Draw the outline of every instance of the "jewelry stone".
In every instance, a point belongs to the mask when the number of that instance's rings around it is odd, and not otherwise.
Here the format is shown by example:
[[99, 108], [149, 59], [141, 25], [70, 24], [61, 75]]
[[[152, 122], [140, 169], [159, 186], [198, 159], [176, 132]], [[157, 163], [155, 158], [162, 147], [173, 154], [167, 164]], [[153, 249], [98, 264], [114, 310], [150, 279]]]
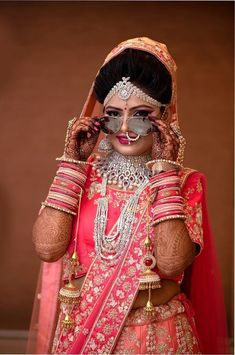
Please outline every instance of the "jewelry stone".
[[96, 253], [98, 257], [102, 261], [110, 266], [114, 265], [118, 262], [119, 258], [123, 252], [131, 236], [133, 229], [134, 223], [136, 220], [136, 213], [138, 205], [138, 201], [140, 196], [142, 192], [149, 182], [149, 180], [146, 176], [143, 181], [135, 192], [129, 199], [122, 209], [116, 225], [114, 229], [108, 234], [105, 233], [106, 229], [108, 213], [108, 198], [106, 195], [107, 178], [108, 177], [104, 176], [102, 181], [101, 188], [101, 196], [98, 200], [98, 203], [96, 215], [94, 223], [94, 240]]
[[131, 95], [134, 95], [138, 97], [144, 101], [155, 106], [160, 107], [166, 107], [167, 105], [168, 104], [163, 104], [144, 93], [144, 92], [129, 81], [130, 77], [122, 77], [122, 80], [116, 83], [113, 87], [109, 92], [104, 101], [104, 105], [106, 105], [109, 100], [116, 94], [123, 100], [128, 100]]
[[133, 187], [138, 187], [144, 181], [145, 177], [150, 178], [152, 173], [146, 166], [146, 163], [151, 160], [151, 155], [129, 156], [123, 155], [115, 151], [106, 156], [102, 158], [98, 161], [94, 163], [95, 165], [95, 170], [97, 171], [97, 175], [102, 177], [106, 176], [109, 184], [117, 184], [119, 188], [126, 190], [129, 189], [133, 189]]

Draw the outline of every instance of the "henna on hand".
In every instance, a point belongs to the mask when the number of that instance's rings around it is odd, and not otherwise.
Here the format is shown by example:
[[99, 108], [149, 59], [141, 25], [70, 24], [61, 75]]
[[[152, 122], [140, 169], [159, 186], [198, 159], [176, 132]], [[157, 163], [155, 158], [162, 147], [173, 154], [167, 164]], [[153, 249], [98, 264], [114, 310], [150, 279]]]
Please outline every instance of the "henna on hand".
[[196, 254], [196, 249], [195, 245], [190, 238], [186, 227], [183, 221], [175, 219], [176, 220], [165, 221], [158, 224], [155, 228], [156, 233], [155, 246], [155, 254], [157, 262], [158, 267], [161, 273], [170, 276], [175, 276], [183, 272], [192, 262]]
[[178, 138], [169, 125], [161, 120], [155, 118], [151, 116], [149, 116], [149, 118], [152, 123], [152, 124], [156, 129], [156, 131], [152, 133], [153, 135], [152, 158], [155, 159], [164, 159], [176, 161], [178, 153], [179, 145], [179, 140]]
[[65, 151], [66, 156], [73, 159], [85, 161], [89, 157], [93, 150], [97, 142], [100, 130], [100, 125], [98, 121], [97, 122], [97, 117], [92, 118], [90, 117], [81, 117], [75, 121], [68, 135], [68, 140], [66, 144]]
[[57, 260], [64, 255], [66, 251], [71, 237], [72, 227], [72, 215], [53, 209], [49, 207], [45, 207], [40, 214], [37, 219], [33, 227], [33, 241], [37, 253], [42, 260], [48, 262], [53, 262]]

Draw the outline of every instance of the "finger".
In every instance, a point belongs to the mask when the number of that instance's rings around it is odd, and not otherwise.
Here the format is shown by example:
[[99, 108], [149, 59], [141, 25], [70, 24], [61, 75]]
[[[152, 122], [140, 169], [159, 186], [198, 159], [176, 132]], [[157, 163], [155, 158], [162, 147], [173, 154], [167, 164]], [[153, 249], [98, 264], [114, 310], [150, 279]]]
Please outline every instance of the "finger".
[[158, 124], [157, 126], [159, 130], [162, 134], [167, 143], [173, 142], [171, 141], [173, 140], [170, 134], [168, 129], [164, 126], [166, 125], [162, 125]]
[[84, 131], [84, 127], [86, 127], [91, 130], [95, 129], [94, 128], [93, 124], [91, 122], [87, 121], [83, 120], [85, 121], [80, 121], [78, 126], [77, 124], [73, 129], [72, 132], [72, 135], [75, 135], [81, 131]]
[[95, 137], [99, 135], [99, 130], [98, 128], [85, 124], [87, 125], [83, 124], [85, 125], [81, 125], [79, 129], [74, 133], [73, 137], [76, 139], [89, 138], [94, 136]]

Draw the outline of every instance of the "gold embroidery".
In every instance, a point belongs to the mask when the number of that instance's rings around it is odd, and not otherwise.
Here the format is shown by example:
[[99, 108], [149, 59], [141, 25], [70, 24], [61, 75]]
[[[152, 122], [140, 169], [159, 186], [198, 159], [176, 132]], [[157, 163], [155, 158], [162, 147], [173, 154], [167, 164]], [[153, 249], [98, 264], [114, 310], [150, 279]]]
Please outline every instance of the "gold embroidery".
[[[64, 280], [68, 280], [69, 276], [70, 264], [70, 259], [69, 254], [67, 251], [63, 257], [63, 275], [62, 279]], [[84, 264], [79, 264], [78, 263], [77, 268], [75, 271], [75, 278], [80, 277], [78, 276], [82, 273], [86, 273], [88, 269]]]
[[178, 345], [177, 354], [200, 354], [198, 341], [193, 332], [186, 315], [184, 314], [179, 314], [175, 319], [176, 333], [177, 341]]
[[199, 179], [197, 183], [197, 189], [196, 187], [197, 192], [200, 192], [198, 193], [202, 192], [203, 188], [202, 189], [202, 185]]
[[199, 244], [202, 249], [203, 245], [203, 239], [202, 216], [202, 209], [201, 196], [203, 192], [202, 184], [201, 183], [200, 178], [198, 178], [193, 187], [189, 187], [183, 191], [182, 195], [184, 199], [184, 210], [186, 217], [185, 223], [192, 241]]

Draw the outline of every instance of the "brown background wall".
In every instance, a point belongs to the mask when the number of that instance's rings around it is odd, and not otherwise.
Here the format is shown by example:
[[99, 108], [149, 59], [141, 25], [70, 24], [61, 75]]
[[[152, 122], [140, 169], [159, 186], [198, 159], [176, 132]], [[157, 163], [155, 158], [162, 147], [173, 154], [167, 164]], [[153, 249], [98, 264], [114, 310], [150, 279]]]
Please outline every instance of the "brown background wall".
[[0, 301], [1, 309], [0, 329], [27, 329], [30, 317], [39, 264], [31, 243], [31, 229], [41, 203], [46, 195], [56, 169], [54, 158], [62, 153], [67, 120], [79, 113], [93, 79], [107, 52], [119, 42], [130, 37], [145, 35], [167, 44], [178, 66], [179, 110], [182, 129], [187, 139], [186, 165], [193, 167], [205, 173], [208, 184], [208, 204], [221, 266], [227, 311], [231, 332], [233, 315], [232, 295], [233, 281], [232, 200], [233, 160], [233, 3], [229, 2], [54, 2], [4, 3], [0, 2], [0, 103], [1, 137], [0, 145], [1, 159], [0, 192], [0, 227], [1, 247], [0, 251], [1, 285]]

